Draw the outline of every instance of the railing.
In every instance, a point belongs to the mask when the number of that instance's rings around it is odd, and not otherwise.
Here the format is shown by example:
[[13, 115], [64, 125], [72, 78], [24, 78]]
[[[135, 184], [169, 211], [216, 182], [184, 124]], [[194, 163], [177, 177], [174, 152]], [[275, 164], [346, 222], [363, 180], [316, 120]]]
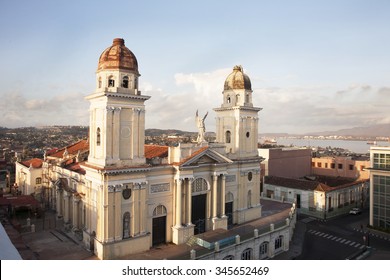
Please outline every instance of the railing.
[[296, 217], [296, 209], [293, 207], [291, 212], [287, 215], [276, 222], [260, 227], [252, 228], [254, 227], [248, 227], [248, 229], [239, 235], [233, 235], [213, 243], [206, 242], [202, 240], [203, 242], [193, 240], [196, 236], [192, 237], [186, 245], [193, 244], [197, 244], [201, 247], [196, 250], [191, 250], [191, 252], [181, 256], [177, 259], [202, 259], [208, 256], [232, 246], [250, 241], [261, 236], [295, 225]]

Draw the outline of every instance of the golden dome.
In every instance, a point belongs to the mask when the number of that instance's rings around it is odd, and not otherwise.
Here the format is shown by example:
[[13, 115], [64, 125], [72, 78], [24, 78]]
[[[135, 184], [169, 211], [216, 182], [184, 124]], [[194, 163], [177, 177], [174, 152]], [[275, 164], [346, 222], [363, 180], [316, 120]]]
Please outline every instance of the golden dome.
[[234, 66], [233, 71], [226, 79], [225, 82], [224, 86], [224, 90], [240, 89], [251, 90], [251, 82], [249, 78], [246, 74], [243, 73], [243, 69], [242, 66]]
[[137, 60], [134, 54], [126, 47], [124, 43], [124, 39], [120, 38], [115, 38], [113, 41], [113, 45], [104, 50], [100, 56], [97, 71], [106, 70], [106, 69], [113, 70], [129, 70], [134, 72], [134, 73], [139, 75], [138, 69], [138, 65]]

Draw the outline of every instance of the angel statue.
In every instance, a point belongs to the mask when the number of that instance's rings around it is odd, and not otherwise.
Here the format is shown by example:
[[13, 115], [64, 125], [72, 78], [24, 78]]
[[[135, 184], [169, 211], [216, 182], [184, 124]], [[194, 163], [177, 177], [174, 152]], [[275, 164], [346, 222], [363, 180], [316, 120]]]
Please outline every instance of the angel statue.
[[200, 143], [205, 142], [205, 137], [204, 139], [205, 133], [205, 122], [204, 122], [208, 114], [208, 111], [202, 119], [198, 114], [198, 109], [196, 112], [196, 124], [198, 128], [198, 133], [197, 142]]

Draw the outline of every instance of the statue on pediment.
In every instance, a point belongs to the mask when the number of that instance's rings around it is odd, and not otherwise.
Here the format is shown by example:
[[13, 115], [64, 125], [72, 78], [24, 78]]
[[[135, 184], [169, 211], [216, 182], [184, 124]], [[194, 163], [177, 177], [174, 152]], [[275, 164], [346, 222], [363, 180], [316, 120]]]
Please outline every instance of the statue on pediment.
[[205, 130], [206, 132], [205, 125], [205, 120], [208, 114], [208, 111], [203, 118], [199, 116], [198, 111], [197, 109], [196, 114], [196, 124], [198, 128], [198, 132], [197, 143], [200, 144], [198, 143], [206, 142], [205, 139]]

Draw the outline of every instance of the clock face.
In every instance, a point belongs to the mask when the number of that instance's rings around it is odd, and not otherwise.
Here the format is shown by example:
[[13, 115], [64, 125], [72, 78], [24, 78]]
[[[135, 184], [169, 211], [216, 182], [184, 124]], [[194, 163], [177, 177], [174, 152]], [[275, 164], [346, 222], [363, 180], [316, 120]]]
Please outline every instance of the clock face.
[[127, 188], [123, 190], [122, 193], [123, 198], [127, 200], [128, 199], [131, 197], [131, 193], [132, 193], [131, 189], [129, 189], [126, 187]]
[[131, 134], [131, 129], [128, 127], [122, 127], [121, 130], [121, 136], [124, 138], [129, 138]]

